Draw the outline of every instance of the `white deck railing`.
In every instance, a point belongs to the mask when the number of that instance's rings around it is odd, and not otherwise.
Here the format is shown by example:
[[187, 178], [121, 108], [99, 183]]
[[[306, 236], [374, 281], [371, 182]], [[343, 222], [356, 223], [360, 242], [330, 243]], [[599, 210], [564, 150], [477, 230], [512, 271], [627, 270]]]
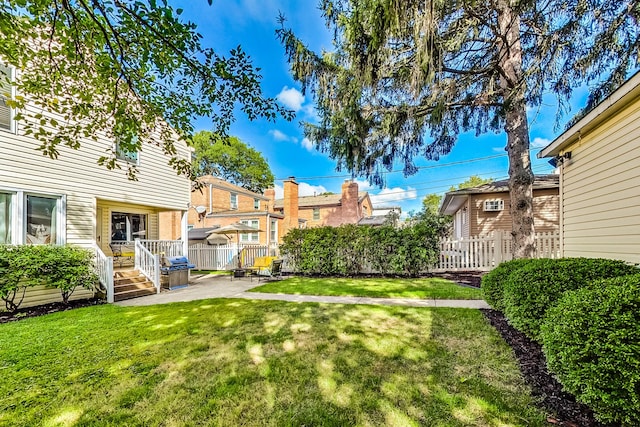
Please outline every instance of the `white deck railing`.
[[96, 260], [95, 268], [101, 285], [105, 288], [107, 301], [109, 303], [114, 303], [114, 282], [113, 257], [107, 257], [98, 245], [94, 243], [94, 248]]
[[161, 289], [160, 274], [160, 255], [152, 253], [140, 240], [135, 240], [135, 269], [139, 270], [143, 274], [155, 285], [158, 294]]
[[183, 249], [183, 242], [179, 240], [139, 240], [144, 247], [149, 250], [152, 254], [156, 254], [168, 257], [181, 256], [185, 255]]
[[188, 260], [195, 265], [197, 270], [222, 270], [236, 268], [238, 265], [238, 253], [240, 253], [240, 265], [244, 267], [252, 265], [256, 257], [266, 256], [275, 253], [278, 246], [270, 248], [265, 245], [245, 245], [241, 244], [239, 249], [236, 244], [220, 245], [197, 244], [189, 247]]

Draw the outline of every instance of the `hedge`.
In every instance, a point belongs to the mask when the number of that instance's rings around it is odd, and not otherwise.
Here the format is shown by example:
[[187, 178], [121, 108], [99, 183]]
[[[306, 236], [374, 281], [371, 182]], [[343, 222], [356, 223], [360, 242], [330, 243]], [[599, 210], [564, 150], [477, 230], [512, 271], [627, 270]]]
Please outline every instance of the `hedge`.
[[60, 290], [63, 302], [68, 303], [69, 298], [78, 286], [91, 289], [97, 284], [97, 276], [94, 271], [93, 264], [93, 254], [88, 250], [76, 247], [68, 246], [38, 245], [20, 245], [16, 246], [0, 245], [0, 298], [4, 303], [7, 310], [16, 311], [20, 306], [29, 287], [40, 285], [50, 286]]
[[509, 277], [511, 273], [535, 260], [529, 259], [516, 259], [511, 261], [501, 262], [498, 266], [482, 277], [481, 286], [484, 296], [485, 301], [495, 309], [500, 311], [504, 311], [503, 294], [504, 284]]
[[595, 280], [622, 276], [632, 274], [638, 271], [636, 267], [628, 265], [622, 261], [603, 259], [573, 258], [545, 259], [532, 260], [511, 273], [505, 281], [503, 292], [504, 313], [512, 325], [534, 340], [539, 341], [540, 327], [544, 319], [546, 311], [567, 291], [574, 290], [584, 287]]
[[602, 422], [634, 426], [640, 425], [640, 274], [598, 281], [586, 288], [567, 293], [549, 310], [541, 331], [543, 347], [549, 368], [558, 378], [566, 390], [574, 394], [577, 399], [592, 408]]
[[285, 235], [281, 249], [282, 254], [288, 257], [288, 263], [298, 273], [312, 275], [354, 276], [370, 269], [383, 275], [390, 274], [408, 276], [416, 276], [430, 269], [437, 261], [439, 254], [439, 239], [445, 229], [446, 223], [440, 218], [423, 214], [412, 221], [409, 225], [399, 228], [388, 225], [379, 227], [348, 225], [333, 227], [328, 226], [304, 229], [292, 229]]

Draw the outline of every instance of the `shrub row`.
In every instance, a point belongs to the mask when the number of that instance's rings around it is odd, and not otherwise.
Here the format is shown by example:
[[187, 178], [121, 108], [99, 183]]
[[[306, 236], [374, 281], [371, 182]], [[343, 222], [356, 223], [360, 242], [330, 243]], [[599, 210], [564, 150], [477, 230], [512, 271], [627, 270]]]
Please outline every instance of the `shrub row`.
[[90, 251], [72, 246], [31, 245], [9, 246], [0, 245], [0, 298], [4, 303], [7, 310], [14, 311], [18, 309], [24, 298], [27, 288], [40, 285], [50, 286], [60, 290], [62, 299], [65, 304], [78, 286], [91, 289], [97, 284], [97, 278], [93, 266], [93, 256]]
[[566, 389], [574, 394], [578, 400], [589, 405], [601, 421], [620, 423], [624, 425], [640, 425], [640, 276], [638, 268], [617, 260], [574, 258], [518, 260], [503, 263], [483, 278], [482, 287], [488, 303], [505, 314], [511, 324], [534, 340], [542, 343], [550, 371], [555, 374]]
[[435, 217], [433, 221], [422, 219], [400, 229], [389, 225], [378, 227], [347, 225], [336, 227], [321, 227], [305, 229], [296, 229], [289, 231], [282, 241], [281, 252], [288, 257], [289, 264], [299, 273], [313, 275], [352, 276], [370, 270], [386, 275], [390, 274], [410, 276], [415, 276], [430, 269], [437, 261], [439, 254], [438, 242], [443, 229]]
[[548, 312], [541, 333], [543, 348], [550, 371], [554, 373], [566, 390], [572, 393], [582, 402], [590, 406], [602, 422], [633, 426], [640, 426], [640, 274], [598, 281], [586, 288], [567, 293]]

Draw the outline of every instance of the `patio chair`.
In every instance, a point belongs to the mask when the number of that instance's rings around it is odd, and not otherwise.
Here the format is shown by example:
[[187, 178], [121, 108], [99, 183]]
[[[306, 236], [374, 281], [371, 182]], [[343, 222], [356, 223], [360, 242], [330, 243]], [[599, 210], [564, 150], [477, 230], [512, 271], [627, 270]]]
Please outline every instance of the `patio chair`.
[[129, 243], [110, 243], [109, 245], [113, 255], [114, 259], [114, 263], [118, 262], [120, 267], [122, 267], [124, 262], [133, 264], [133, 260], [135, 256], [135, 244]]
[[282, 278], [281, 274], [283, 259], [272, 259], [269, 267], [264, 269], [259, 270], [256, 274], [259, 281], [261, 277], [270, 278]]

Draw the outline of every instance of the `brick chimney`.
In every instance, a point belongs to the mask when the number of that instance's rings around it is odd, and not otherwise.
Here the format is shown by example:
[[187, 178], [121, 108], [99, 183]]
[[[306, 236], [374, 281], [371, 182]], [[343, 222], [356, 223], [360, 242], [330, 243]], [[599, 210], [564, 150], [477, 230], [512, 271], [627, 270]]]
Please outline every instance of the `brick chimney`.
[[273, 188], [269, 188], [264, 191], [264, 196], [268, 198], [269, 199], [268, 204], [268, 209], [266, 209], [270, 212], [274, 212], [275, 200], [275, 189]]
[[354, 224], [358, 222], [360, 218], [358, 206], [358, 183], [346, 179], [342, 186], [342, 195], [341, 199], [342, 211], [342, 224]]
[[290, 177], [284, 181], [284, 201], [283, 205], [284, 209], [284, 219], [283, 224], [285, 229], [283, 235], [291, 229], [298, 228], [298, 220], [299, 216], [298, 213], [299, 209], [298, 194], [298, 183], [296, 182], [294, 177]]

